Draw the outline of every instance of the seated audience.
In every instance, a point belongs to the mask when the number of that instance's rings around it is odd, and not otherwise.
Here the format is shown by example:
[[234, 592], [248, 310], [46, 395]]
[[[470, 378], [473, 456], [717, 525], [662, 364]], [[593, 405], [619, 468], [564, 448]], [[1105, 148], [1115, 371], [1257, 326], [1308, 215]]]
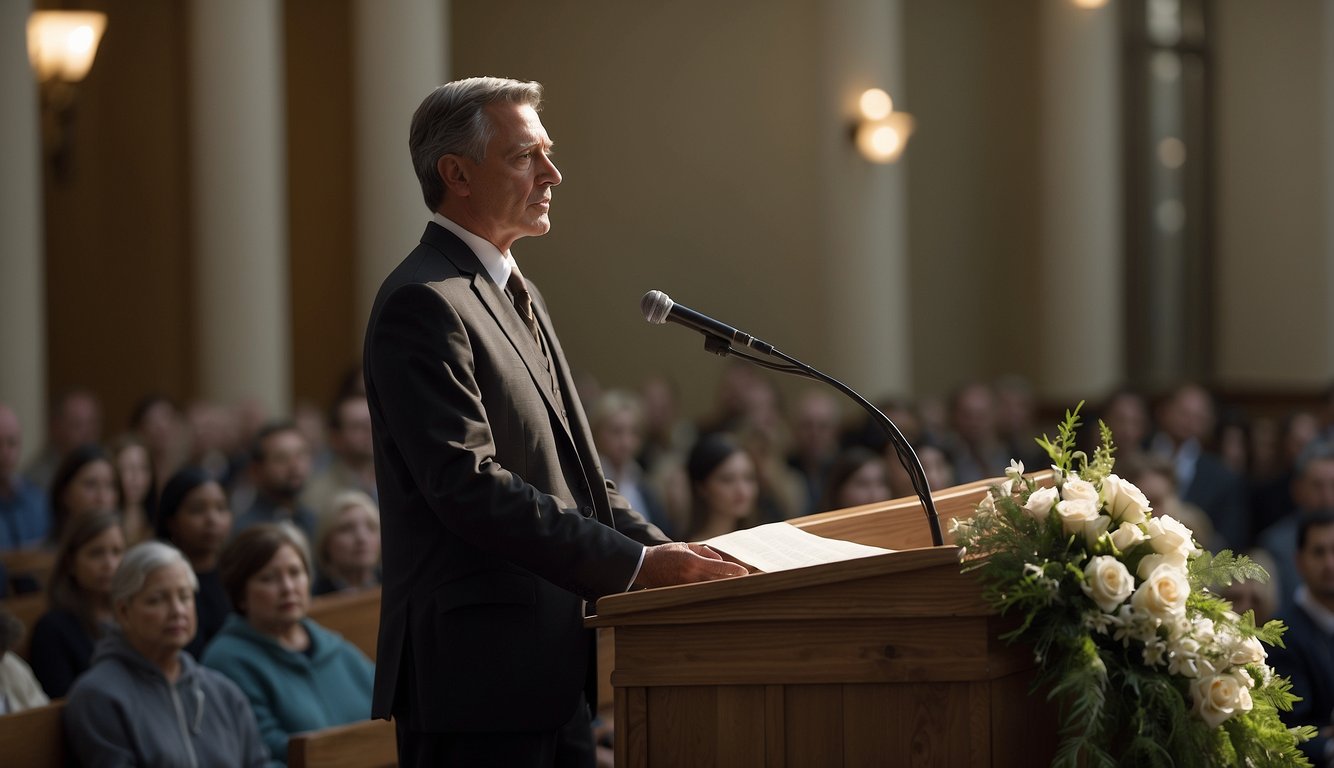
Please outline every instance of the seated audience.
[[1170, 459], [1149, 454], [1141, 454], [1116, 463], [1117, 473], [1140, 489], [1149, 501], [1155, 516], [1169, 516], [1179, 521], [1191, 529], [1198, 544], [1212, 552], [1220, 550], [1222, 546], [1215, 533], [1211, 521], [1199, 508], [1180, 497], [1175, 469]]
[[1235, 582], [1222, 590], [1221, 595], [1231, 603], [1234, 611], [1240, 615], [1249, 610], [1254, 612], [1255, 621], [1258, 626], [1276, 617], [1279, 609], [1279, 596], [1280, 586], [1277, 573], [1277, 568], [1271, 555], [1263, 549], [1255, 549], [1245, 554], [1269, 573], [1269, 579], [1265, 581], [1252, 580]]
[[73, 389], [62, 394], [53, 401], [48, 415], [47, 442], [37, 456], [28, 465], [22, 474], [32, 484], [45, 489], [51, 488], [56, 470], [66, 455], [80, 446], [100, 442], [102, 429], [101, 405], [96, 395], [87, 390]]
[[322, 511], [319, 532], [316, 539], [315, 555], [319, 572], [312, 589], [314, 595], [378, 586], [381, 580], [380, 565], [381, 552], [380, 517], [378, 506], [367, 494], [359, 491], [344, 491], [331, 498], [327, 511]]
[[1251, 496], [1251, 535], [1257, 543], [1262, 532], [1293, 510], [1296, 504], [1292, 494], [1296, 463], [1308, 445], [1317, 440], [1319, 435], [1319, 421], [1313, 413], [1299, 410], [1284, 419], [1281, 426], [1278, 450], [1278, 461], [1271, 476], [1256, 484]]
[[232, 610], [218, 570], [219, 557], [231, 531], [233, 516], [222, 487], [206, 470], [198, 467], [185, 467], [175, 473], [164, 486], [156, 527], [158, 538], [177, 547], [190, 563], [199, 584], [195, 602], [197, 632], [185, 649], [198, 660], [208, 643], [220, 629]]
[[154, 509], [157, 493], [157, 481], [147, 447], [135, 437], [126, 434], [112, 442], [109, 453], [115, 467], [119, 483], [120, 510], [128, 544], [132, 545], [151, 538], [153, 534]]
[[[913, 446], [913, 450], [921, 465], [930, 489], [934, 492], [948, 488], [956, 484], [953, 466], [947, 453], [935, 443], [931, 441], [923, 441]], [[917, 495], [909, 473], [892, 444], [888, 444], [883, 448], [892, 498], [903, 498]]]
[[1293, 693], [1300, 698], [1289, 712], [1279, 712], [1288, 726], [1314, 725], [1320, 734], [1300, 747], [1314, 765], [1326, 765], [1334, 756], [1334, 663], [1334, 512], [1323, 510], [1303, 518], [1298, 526], [1295, 565], [1302, 581], [1294, 599], [1294, 605], [1280, 614], [1288, 629], [1284, 636], [1285, 648], [1269, 648], [1269, 660], [1275, 671], [1291, 680]]
[[19, 472], [22, 443], [21, 425], [17, 415], [10, 406], [0, 403], [0, 551], [20, 549], [38, 545], [47, 538], [49, 525], [48, 501], [44, 489], [23, 477]]
[[376, 500], [377, 490], [374, 469], [370, 411], [364, 394], [346, 393], [335, 402], [328, 416], [328, 438], [331, 454], [329, 465], [313, 475], [302, 494], [302, 503], [318, 513], [326, 512], [333, 495], [348, 490], [359, 490]]
[[83, 514], [101, 511], [119, 511], [119, 486], [114, 465], [100, 446], [89, 444], [74, 449], [67, 454], [57, 469], [50, 492], [50, 500], [52, 510], [50, 540], [58, 543], [63, 538], [66, 526]]
[[299, 500], [311, 472], [311, 456], [307, 438], [290, 422], [275, 422], [263, 427], [253, 440], [249, 475], [254, 484], [255, 500], [246, 512], [236, 517], [233, 532], [240, 532], [253, 525], [261, 523], [291, 522], [299, 528], [309, 541], [316, 534], [316, 517], [314, 512]]
[[195, 632], [194, 594], [197, 586], [192, 569], [180, 552], [165, 544], [151, 540], [131, 549], [116, 572], [111, 591], [117, 625], [99, 642], [93, 666], [74, 686], [62, 713], [66, 737], [72, 755], [83, 766], [139, 766], [143, 768], [229, 768], [266, 766], [269, 761], [249, 705], [233, 682], [199, 664], [183, 649]]
[[819, 507], [820, 511], [839, 509], [869, 504], [891, 498], [887, 468], [882, 457], [867, 448], [853, 447], [840, 453], [829, 469], [825, 494]]
[[754, 464], [749, 453], [730, 437], [723, 433], [705, 434], [698, 440], [688, 456], [686, 467], [692, 495], [691, 519], [686, 540], [699, 541], [755, 525], [760, 522], [760, 514], [756, 504], [759, 490]]
[[374, 664], [352, 644], [307, 617], [310, 598], [310, 567], [304, 539], [291, 524], [258, 524], [240, 533], [225, 549], [219, 564], [223, 579], [235, 611], [205, 652], [203, 663], [232, 679], [249, 699], [263, 740], [274, 760], [285, 762], [289, 735], [369, 719]]
[[806, 492], [800, 514], [811, 514], [822, 510], [830, 472], [840, 452], [840, 433], [842, 426], [842, 415], [839, 402], [832, 394], [823, 390], [811, 389], [803, 393], [796, 403], [791, 416], [792, 448], [787, 457], [787, 464], [801, 475]]
[[23, 636], [25, 629], [21, 621], [0, 607], [0, 716], [47, 704], [49, 700], [27, 663], [12, 650]]
[[947, 437], [947, 450], [959, 484], [1002, 475], [1011, 458], [1010, 451], [998, 432], [995, 398], [992, 389], [985, 384], [974, 382], [961, 387], [951, 398], [949, 413], [951, 434]]
[[588, 414], [594, 440], [605, 476], [613, 483], [632, 508], [638, 511], [667, 535], [672, 537], [674, 528], [661, 501], [645, 480], [644, 471], [637, 459], [643, 440], [643, 416], [641, 403], [636, 396], [622, 390], [609, 390], [602, 393]]
[[75, 679], [89, 668], [96, 644], [114, 619], [111, 598], [112, 579], [125, 550], [125, 540], [118, 516], [113, 511], [89, 513], [72, 519], [58, 550], [48, 589], [50, 609], [39, 619], [33, 629], [30, 656], [33, 670], [48, 696], [54, 699], [64, 697]]
[[148, 450], [151, 465], [161, 478], [169, 476], [181, 465], [186, 452], [184, 441], [186, 435], [180, 411], [175, 402], [165, 394], [155, 393], [144, 397], [134, 406], [130, 421], [131, 431]]
[[1181, 498], [1203, 510], [1214, 526], [1216, 546], [1242, 551], [1250, 545], [1247, 494], [1244, 478], [1227, 467], [1222, 458], [1208, 449], [1206, 443], [1213, 435], [1216, 417], [1213, 398], [1205, 388], [1192, 384], [1184, 384], [1172, 391], [1162, 402], [1157, 410], [1159, 431], [1155, 433], [1150, 443], [1150, 452], [1171, 459], [1174, 465]]
[[1321, 511], [1334, 510], [1334, 442], [1318, 440], [1308, 445], [1296, 462], [1292, 485], [1293, 509], [1261, 533], [1258, 544], [1272, 555], [1277, 566], [1277, 575], [1280, 588], [1280, 613], [1290, 612], [1294, 604], [1293, 600], [1299, 579], [1296, 567], [1296, 552], [1297, 532], [1302, 520]]

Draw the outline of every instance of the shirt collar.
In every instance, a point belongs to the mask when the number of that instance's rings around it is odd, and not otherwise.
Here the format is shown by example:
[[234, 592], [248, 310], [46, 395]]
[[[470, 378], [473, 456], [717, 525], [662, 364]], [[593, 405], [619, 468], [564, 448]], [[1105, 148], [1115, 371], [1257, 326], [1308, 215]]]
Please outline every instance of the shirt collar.
[[1294, 602], [1304, 610], [1323, 632], [1329, 635], [1334, 635], [1334, 613], [1320, 603], [1312, 596], [1308, 587], [1303, 584], [1298, 589], [1294, 597]]
[[488, 275], [496, 285], [503, 289], [507, 286], [510, 275], [516, 263], [509, 251], [501, 252], [494, 244], [464, 228], [436, 211], [432, 217], [433, 221], [456, 235], [467, 244], [481, 262]]

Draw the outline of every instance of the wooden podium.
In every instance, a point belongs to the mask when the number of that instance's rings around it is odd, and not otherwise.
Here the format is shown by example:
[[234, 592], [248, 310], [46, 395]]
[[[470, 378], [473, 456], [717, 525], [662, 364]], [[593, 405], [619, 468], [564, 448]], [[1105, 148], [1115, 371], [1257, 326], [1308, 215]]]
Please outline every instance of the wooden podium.
[[[982, 601], [976, 580], [959, 572], [960, 549], [951, 545], [933, 548], [919, 501], [912, 498], [804, 517], [789, 522], [818, 535], [900, 550], [891, 554], [743, 578], [613, 595], [600, 600], [588, 626], [614, 628], [615, 753], [618, 768], [674, 766], [693, 768], [872, 766], [1029, 766], [1050, 764], [1056, 741], [1056, 713], [1042, 696], [1028, 694], [1034, 663], [1029, 649], [997, 640], [1007, 625]], [[954, 516], [969, 516], [991, 480], [933, 494], [944, 528]]]

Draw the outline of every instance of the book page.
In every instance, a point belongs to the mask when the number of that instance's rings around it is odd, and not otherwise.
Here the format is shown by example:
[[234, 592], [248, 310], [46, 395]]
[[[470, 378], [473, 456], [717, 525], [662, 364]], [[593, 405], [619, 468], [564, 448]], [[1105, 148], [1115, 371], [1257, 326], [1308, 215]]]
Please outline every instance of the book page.
[[701, 542], [761, 572], [773, 572], [888, 553], [892, 550], [818, 536], [784, 522], [778, 522], [721, 535]]

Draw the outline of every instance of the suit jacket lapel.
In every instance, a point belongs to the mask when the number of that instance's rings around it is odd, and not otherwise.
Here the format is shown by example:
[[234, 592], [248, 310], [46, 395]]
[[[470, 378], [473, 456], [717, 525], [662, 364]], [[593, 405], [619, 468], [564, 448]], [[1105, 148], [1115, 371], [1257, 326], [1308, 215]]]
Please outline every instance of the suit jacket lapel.
[[548, 361], [536, 344], [530, 332], [519, 317], [507, 295], [480, 270], [473, 275], [472, 287], [497, 322], [501, 330], [518, 353], [547, 406], [553, 423], [559, 425], [573, 442], [568, 425], [561, 416], [564, 410], [552, 388], [551, 374]]

